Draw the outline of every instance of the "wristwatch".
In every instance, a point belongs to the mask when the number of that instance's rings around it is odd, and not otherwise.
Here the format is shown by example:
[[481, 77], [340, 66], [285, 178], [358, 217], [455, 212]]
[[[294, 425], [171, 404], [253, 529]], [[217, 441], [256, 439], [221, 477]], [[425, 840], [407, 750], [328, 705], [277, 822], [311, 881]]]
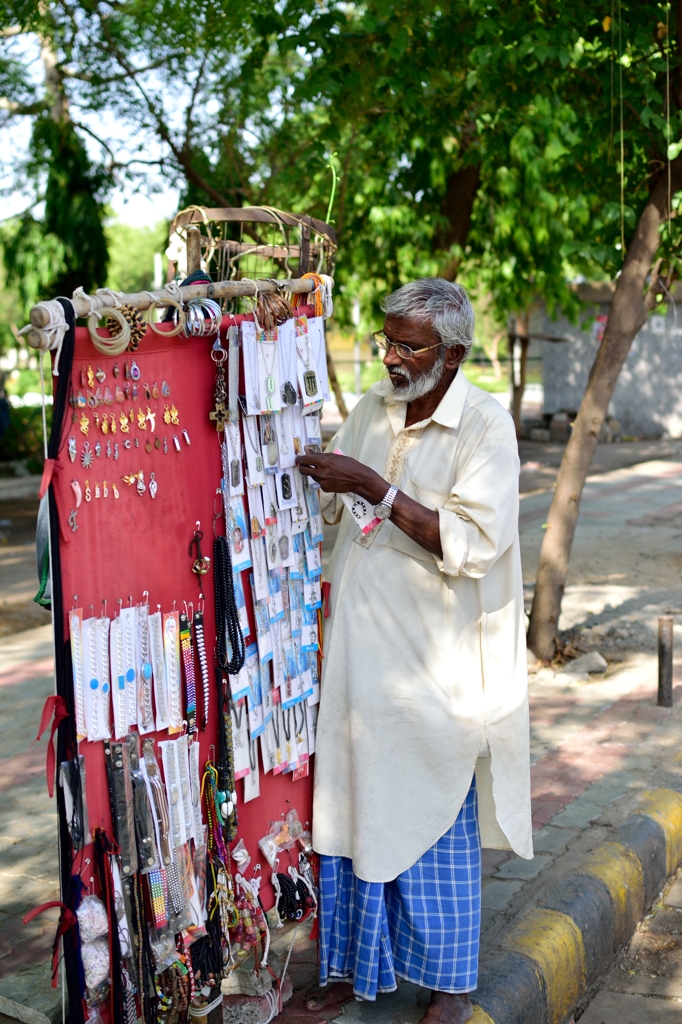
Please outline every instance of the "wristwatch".
[[391, 517], [393, 503], [399, 489], [395, 486], [391, 486], [381, 502], [374, 506], [373, 512], [376, 517], [381, 520], [385, 520]]

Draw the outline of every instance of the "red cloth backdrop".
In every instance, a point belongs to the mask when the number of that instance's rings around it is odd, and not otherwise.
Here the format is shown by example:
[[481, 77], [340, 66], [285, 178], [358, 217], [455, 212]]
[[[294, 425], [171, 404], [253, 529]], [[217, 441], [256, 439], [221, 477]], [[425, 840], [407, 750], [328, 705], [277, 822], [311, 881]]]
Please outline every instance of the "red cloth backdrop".
[[[72, 377], [73, 392], [87, 393], [81, 382], [81, 370], [101, 368], [107, 375], [100, 388], [125, 385], [124, 364], [135, 360], [140, 370], [138, 399], [98, 407], [98, 414], [116, 415], [117, 433], [104, 435], [94, 424], [94, 410], [85, 408], [90, 424], [87, 436], [79, 429], [80, 410], [68, 411], [53, 479], [60, 524], [62, 577], [54, 586], [61, 585], [66, 616], [72, 607], [82, 607], [84, 617], [103, 614], [102, 600], [107, 600], [106, 612], [113, 620], [119, 601], [141, 603], [148, 590], [150, 611], [183, 610], [183, 602], [198, 604], [199, 586], [188, 550], [198, 521], [204, 533], [201, 552], [211, 558], [211, 571], [204, 577], [206, 650], [211, 664], [215, 638], [213, 579], [214, 501], [222, 473], [217, 431], [208, 416], [214, 405], [215, 365], [209, 355], [214, 338], [162, 338], [148, 330], [136, 352], [108, 358], [97, 353], [85, 328], [77, 328]], [[260, 757], [260, 797], [246, 804], [242, 803], [243, 783], [237, 780], [239, 825], [238, 838], [243, 838], [252, 859], [247, 875], [259, 861], [263, 868], [262, 896], [266, 910], [275, 904], [269, 868], [256, 843], [267, 833], [270, 822], [295, 807], [303, 824], [312, 818], [312, 764], [309, 776], [294, 782], [291, 774], [264, 774]], [[102, 743], [81, 742], [79, 751], [85, 756], [87, 800], [90, 830], [102, 825], [111, 835], [111, 818]], [[211, 667], [211, 703], [207, 730], [199, 734], [202, 768], [217, 742], [217, 696]], [[119, 412], [149, 408], [156, 413], [155, 430], [131, 427], [129, 434], [120, 433]], [[71, 481], [90, 484], [93, 500], [80, 504], [77, 532], [70, 530], [68, 516], [75, 504]], [[82, 467], [80, 457], [85, 440], [102, 445], [102, 453], [87, 470]], [[142, 495], [120, 478], [143, 469], [147, 491]], [[164, 406], [174, 404], [179, 412], [179, 427], [163, 423]], [[94, 859], [90, 845], [75, 859], [74, 872], [80, 872], [86, 858]], [[250, 620], [254, 624], [247, 570], [242, 574]], [[79, 456], [72, 465], [68, 453], [68, 439], [75, 436]], [[95, 499], [95, 483], [107, 480], [109, 496]], [[159, 399], [145, 399], [145, 384], [159, 389]], [[148, 487], [152, 470], [159, 488], [153, 500]], [[236, 318], [225, 316], [221, 328], [221, 337]], [[201, 683], [197, 665], [197, 704], [201, 708]], [[168, 399], [160, 395], [163, 380], [171, 387]], [[113, 442], [119, 442], [119, 460], [113, 460]], [[279, 864], [285, 871], [289, 862], [286, 852]], [[106, 458], [106, 440], [111, 441], [112, 457]], [[181, 451], [175, 451], [173, 434], [180, 440]], [[128, 450], [122, 446], [126, 437], [134, 442]], [[225, 521], [220, 519], [217, 531], [225, 533]], [[112, 376], [115, 362], [120, 368], [119, 378]], [[302, 307], [299, 312], [314, 315], [312, 308]], [[120, 498], [113, 497], [113, 482], [118, 487]], [[87, 885], [92, 868], [82, 872]], [[148, 439], [152, 441], [151, 454], [144, 449]], [[183, 439], [182, 430], [188, 431], [190, 445]], [[161, 449], [154, 447], [155, 437], [161, 438]], [[157, 741], [168, 737], [165, 732], [156, 734]], [[256, 642], [254, 632], [245, 641]], [[163, 454], [164, 436], [169, 450]]]

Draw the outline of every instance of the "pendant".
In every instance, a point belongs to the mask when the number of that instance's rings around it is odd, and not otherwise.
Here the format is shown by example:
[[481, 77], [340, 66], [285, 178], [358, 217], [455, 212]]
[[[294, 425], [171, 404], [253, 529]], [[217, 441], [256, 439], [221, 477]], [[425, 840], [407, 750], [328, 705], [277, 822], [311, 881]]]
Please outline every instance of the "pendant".
[[118, 442], [114, 442], [113, 456], [114, 460], [118, 460], [119, 458], [119, 447]]
[[254, 515], [251, 520], [251, 534], [253, 539], [256, 539], [260, 537], [262, 532], [258, 518]]
[[125, 412], [121, 411], [119, 418], [119, 421], [121, 432], [125, 433], [129, 433], [129, 422]]
[[68, 442], [68, 452], [71, 463], [75, 461], [77, 453], [76, 442], [75, 437], [71, 436]]
[[140, 370], [135, 360], [133, 360], [131, 365], [130, 372], [130, 376], [133, 381], [138, 381], [141, 375]]
[[273, 410], [273, 404], [271, 395], [268, 395], [266, 399], [266, 408], [269, 412]]
[[275, 390], [275, 380], [273, 376], [269, 375], [266, 379], [266, 386], [268, 394], [270, 395], [274, 394]]
[[82, 409], [86, 407], [86, 397], [79, 390], [75, 398], [75, 407]]
[[191, 443], [189, 435], [187, 430], [183, 428], [182, 434], [186, 444], [189, 446]]
[[95, 394], [95, 402], [97, 407], [101, 407], [104, 403], [104, 398], [100, 388], [97, 388]]
[[303, 376], [306, 394], [310, 397], [314, 397], [317, 393], [317, 381], [315, 372], [311, 370], [307, 370]]
[[175, 448], [178, 453], [181, 449], [181, 445], [177, 435], [173, 435], [173, 441]]
[[160, 450], [161, 446], [161, 439], [157, 436], [155, 439], [154, 445], [157, 450]]
[[95, 482], [95, 498], [98, 499], [100, 498], [100, 486], [98, 482]]
[[153, 445], [152, 444], [151, 439], [147, 440], [147, 441], [145, 445], [145, 449], [147, 453], [151, 453]]
[[139, 392], [139, 388], [137, 383], [133, 383], [132, 388], [132, 397], [133, 401], [137, 400]]
[[90, 502], [92, 497], [91, 488], [87, 479], [84, 486], [84, 497], [86, 502]]
[[104, 498], [107, 498], [109, 493], [108, 488], [108, 484], [106, 480], [103, 483], [102, 493]]
[[117, 383], [115, 390], [115, 400], [118, 404], [122, 404], [125, 398], [124, 392], [122, 388]]
[[282, 755], [281, 750], [277, 747], [275, 754], [276, 758], [276, 762], [278, 765], [282, 763]]
[[[150, 476], [149, 489], [150, 495], [153, 500], [156, 496], [158, 486], [156, 481], [154, 472], [152, 472]], [[145, 675], [145, 678], [150, 678], [151, 672], [150, 668], [150, 676]], [[145, 664], [145, 668], [147, 667]]]
[[104, 404], [108, 406], [112, 406], [114, 399], [111, 391], [107, 386], [104, 391]]
[[289, 538], [285, 533], [279, 539], [280, 555], [283, 562], [288, 558], [289, 552]]
[[93, 390], [95, 386], [95, 380], [94, 373], [91, 366], [88, 366], [87, 371], [87, 380], [88, 386]]
[[87, 406], [90, 408], [95, 408], [97, 403], [96, 404], [96, 399], [94, 393], [88, 389], [87, 394]]
[[285, 501], [290, 500], [292, 496], [291, 479], [288, 473], [283, 473], [281, 479], [282, 496]]
[[94, 454], [98, 459], [101, 455], [102, 449], [101, 445], [99, 441], [97, 441], [94, 448]]
[[84, 469], [88, 469], [92, 465], [93, 457], [92, 451], [90, 449], [90, 445], [87, 440], [84, 445], [83, 451], [81, 457], [81, 463]]
[[152, 388], [151, 395], [152, 393], [152, 398], [156, 400], [159, 396], [159, 390], [158, 386], [156, 382], [154, 382]]
[[276, 561], [277, 555], [277, 546], [275, 540], [273, 539], [270, 546], [270, 554], [272, 562]]
[[179, 426], [179, 413], [177, 409], [173, 403], [170, 409], [171, 422], [175, 425]]
[[115, 434], [117, 430], [116, 419], [115, 414], [111, 413], [110, 416], [110, 430], [112, 434]]
[[168, 437], [164, 436], [163, 443], [163, 454], [167, 454], [168, 449], [167, 438]]
[[262, 457], [258, 454], [255, 461], [256, 469], [257, 473], [263, 473], [263, 462]]
[[141, 470], [137, 475], [137, 493], [141, 496], [145, 492], [146, 488], [144, 481], [144, 474]]
[[106, 446], [106, 457], [109, 458], [111, 457], [111, 451], [112, 451], [111, 447], [111, 443], [108, 439]]
[[153, 433], [155, 429], [155, 421], [156, 413], [151, 411], [150, 407], [147, 407], [146, 419], [150, 424], [150, 428]]
[[108, 434], [109, 428], [109, 422], [105, 414], [102, 419], [101, 428], [104, 435]]
[[163, 380], [161, 388], [161, 393], [165, 399], [170, 396], [170, 388], [167, 382]]
[[276, 465], [277, 461], [277, 447], [273, 439], [267, 443], [268, 461], [270, 466]]
[[150, 386], [146, 383], [142, 386], [144, 387], [145, 395], [146, 400], [149, 401], [151, 400], [151, 390]]
[[119, 366], [118, 362], [115, 362], [113, 366], [113, 376], [118, 379], [120, 370], [119, 371]]
[[293, 440], [294, 450], [295, 455], [302, 455], [302, 449], [301, 440], [299, 436], [294, 436]]
[[145, 413], [139, 408], [137, 415], [137, 424], [139, 429], [146, 430], [147, 426], [147, 418]]
[[103, 383], [106, 378], [106, 374], [104, 370], [98, 365], [95, 373], [95, 377], [99, 383]]
[[236, 487], [240, 484], [240, 465], [239, 460], [233, 459], [231, 462], [231, 486]]
[[287, 405], [292, 406], [296, 404], [297, 398], [297, 393], [292, 383], [287, 380], [283, 385], [281, 393], [283, 402]]
[[168, 405], [165, 405], [163, 415], [163, 420], [167, 425], [171, 423], [171, 416]]

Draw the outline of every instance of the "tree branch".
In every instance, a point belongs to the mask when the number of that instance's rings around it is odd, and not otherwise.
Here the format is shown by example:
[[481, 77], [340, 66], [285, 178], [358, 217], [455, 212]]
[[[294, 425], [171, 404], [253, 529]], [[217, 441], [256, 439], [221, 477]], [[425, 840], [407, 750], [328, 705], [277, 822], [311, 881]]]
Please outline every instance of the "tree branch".
[[40, 100], [30, 104], [22, 104], [12, 101], [5, 97], [0, 97], [0, 110], [4, 110], [14, 115], [25, 116], [32, 116], [49, 109], [49, 105], [46, 100]]

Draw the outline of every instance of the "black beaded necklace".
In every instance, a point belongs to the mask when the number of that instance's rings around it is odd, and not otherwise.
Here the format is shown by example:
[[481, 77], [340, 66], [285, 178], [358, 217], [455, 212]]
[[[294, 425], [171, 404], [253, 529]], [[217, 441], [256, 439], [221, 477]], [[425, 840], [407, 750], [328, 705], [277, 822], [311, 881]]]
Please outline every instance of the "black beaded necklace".
[[[235, 595], [232, 562], [228, 539], [224, 536], [216, 536], [214, 543], [214, 572], [217, 656], [220, 667], [230, 675], [237, 675], [243, 667], [245, 659], [245, 644], [239, 618]], [[228, 640], [231, 655], [228, 659]]]

